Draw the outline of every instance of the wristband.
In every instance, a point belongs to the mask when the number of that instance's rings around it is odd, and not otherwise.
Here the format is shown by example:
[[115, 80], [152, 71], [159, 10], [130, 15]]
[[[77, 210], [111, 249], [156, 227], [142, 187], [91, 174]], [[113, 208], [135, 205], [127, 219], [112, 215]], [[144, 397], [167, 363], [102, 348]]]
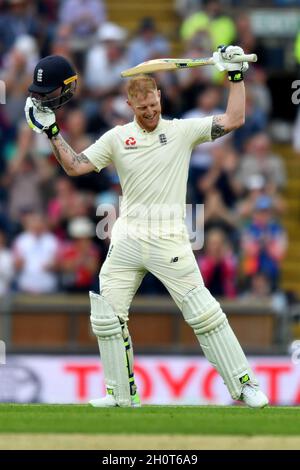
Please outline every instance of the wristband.
[[242, 71], [228, 71], [228, 80], [232, 82], [239, 82], [243, 80], [243, 75]]
[[45, 133], [49, 139], [51, 139], [57, 135], [60, 131], [59, 126], [58, 127], [57, 123], [53, 123], [49, 128], [44, 130]]

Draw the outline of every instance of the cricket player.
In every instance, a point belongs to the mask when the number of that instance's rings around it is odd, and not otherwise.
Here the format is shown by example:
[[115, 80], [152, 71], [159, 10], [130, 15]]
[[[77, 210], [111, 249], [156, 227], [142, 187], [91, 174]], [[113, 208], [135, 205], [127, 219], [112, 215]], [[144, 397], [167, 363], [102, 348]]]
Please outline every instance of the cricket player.
[[227, 108], [224, 114], [201, 118], [164, 120], [161, 116], [161, 95], [153, 78], [143, 75], [135, 77], [127, 82], [128, 103], [134, 114], [134, 120], [128, 124], [111, 129], [80, 154], [76, 153], [61, 136], [53, 111], [71, 98], [74, 92], [77, 77], [74, 69], [63, 57], [51, 56], [42, 59], [36, 66], [33, 83], [29, 88], [31, 95], [26, 101], [25, 112], [29, 126], [37, 133], [44, 132], [50, 140], [55, 156], [69, 176], [78, 176], [94, 171], [99, 172], [112, 162], [118, 173], [123, 193], [120, 216], [113, 227], [109, 251], [100, 273], [100, 295], [90, 292], [92, 329], [98, 340], [106, 387], [106, 396], [89, 402], [96, 407], [139, 407], [140, 403], [133, 372], [133, 350], [127, 324], [130, 304], [145, 274], [149, 271], [163, 283], [182, 312], [184, 319], [193, 329], [206, 357], [221, 375], [232, 398], [241, 401], [254, 408], [262, 408], [268, 404], [268, 399], [260, 389], [256, 378], [226, 317], [219, 304], [205, 286], [190, 245], [187, 230], [184, 222], [186, 190], [190, 157], [193, 148], [200, 143], [213, 140], [243, 125], [245, 117], [245, 92], [242, 75], [248, 68], [248, 63], [235, 63], [233, 59], [244, 52], [237, 46], [220, 47], [214, 54], [217, 69], [227, 71], [230, 82]]

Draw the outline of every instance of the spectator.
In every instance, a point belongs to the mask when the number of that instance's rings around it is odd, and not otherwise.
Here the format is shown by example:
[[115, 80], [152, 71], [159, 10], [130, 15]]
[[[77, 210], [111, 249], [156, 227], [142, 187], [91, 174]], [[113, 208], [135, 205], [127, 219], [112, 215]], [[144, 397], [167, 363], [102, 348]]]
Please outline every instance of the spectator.
[[92, 96], [99, 97], [109, 94], [113, 92], [117, 92], [122, 80], [120, 75], [123, 70], [130, 67], [125, 51], [124, 43], [127, 34], [124, 29], [113, 23], [108, 22], [102, 25], [99, 29], [97, 35], [98, 43], [93, 46], [87, 54], [85, 70], [84, 75], [85, 79], [85, 83]]
[[73, 50], [82, 50], [89, 46], [91, 40], [98, 27], [106, 21], [106, 10], [102, 0], [64, 0], [61, 4], [59, 15], [60, 26], [59, 31], [60, 35], [63, 32], [69, 36], [71, 40]]
[[205, 31], [209, 32], [212, 42], [212, 49], [214, 50], [221, 44], [232, 44], [236, 34], [235, 24], [230, 17], [223, 13], [221, 2], [217, 0], [207, 0], [203, 2], [204, 9], [193, 14], [187, 18], [186, 18], [181, 27], [180, 34], [183, 40], [188, 41], [196, 37], [198, 32]]
[[199, 176], [196, 182], [196, 202], [204, 203], [205, 207], [204, 214], [204, 219], [207, 230], [211, 228], [220, 228], [227, 233], [227, 236], [237, 249], [238, 243], [237, 219], [234, 204], [240, 192], [240, 189], [235, 176], [237, 164], [237, 157], [235, 153], [231, 148], [226, 146], [222, 147], [215, 146], [212, 151], [213, 159], [212, 166], [203, 177]]
[[130, 41], [128, 48], [128, 57], [130, 66], [134, 66], [147, 60], [162, 57], [166, 57], [170, 55], [170, 46], [165, 37], [157, 33], [154, 19], [150, 17], [146, 17], [141, 20], [138, 31], [137, 36]]
[[233, 209], [238, 197], [241, 193], [241, 189], [240, 185], [236, 179], [236, 175], [238, 163], [238, 158], [236, 153], [231, 147], [223, 145], [224, 146], [213, 146], [212, 153], [213, 160], [210, 168], [202, 178], [198, 178], [197, 184], [197, 188], [200, 194], [205, 197], [210, 191], [214, 189], [218, 191], [225, 207], [229, 209]]
[[252, 219], [248, 226], [242, 231], [242, 272], [245, 277], [251, 277], [259, 272], [264, 273], [270, 281], [272, 289], [277, 288], [280, 274], [280, 263], [283, 258], [286, 251], [287, 243], [287, 237], [282, 225], [273, 218], [273, 210], [272, 199], [266, 195], [262, 195], [257, 198]]
[[[45, 55], [60, 55], [67, 58], [78, 67], [78, 71], [82, 72], [82, 57], [80, 63], [81, 64], [76, 63], [77, 56], [74, 52], [72, 48], [72, 42], [69, 36], [69, 32], [63, 28], [59, 28], [55, 33], [51, 41], [48, 45], [49, 52]], [[80, 68], [77, 66], [80, 65]]]
[[85, 115], [80, 108], [73, 109], [71, 108], [68, 112], [66, 119], [66, 130], [67, 138], [70, 143], [72, 147], [76, 152], [80, 153], [92, 143], [91, 139], [86, 133], [86, 119]]
[[205, 203], [204, 218], [205, 226], [207, 230], [214, 228], [221, 228], [226, 234], [230, 241], [236, 244], [238, 239], [237, 225], [237, 221], [236, 214], [225, 206], [220, 193], [215, 188], [211, 188], [205, 196], [204, 205]]
[[34, 2], [29, 2], [25, 0], [7, 0], [7, 11], [0, 14], [0, 61], [2, 55], [9, 51], [19, 36], [26, 34], [36, 37], [42, 32], [40, 26], [39, 21], [34, 14]]
[[268, 194], [272, 199], [272, 203], [275, 216], [281, 216], [285, 211], [286, 205], [284, 200], [278, 192], [272, 193], [266, 184], [265, 178], [261, 174], [253, 175], [255, 174], [249, 176], [248, 180], [246, 183], [246, 190], [243, 198], [240, 199], [237, 203], [237, 211], [241, 224], [247, 223], [250, 219], [254, 211], [256, 201], [259, 196], [264, 194]]
[[9, 162], [9, 170], [14, 172], [17, 171], [21, 163], [27, 156], [31, 156], [34, 161], [36, 167], [41, 171], [45, 178], [49, 177], [49, 179], [55, 168], [51, 163], [52, 150], [49, 142], [43, 138], [43, 134], [37, 134], [33, 136], [32, 133], [28, 132], [28, 128], [22, 120], [17, 130], [17, 147], [13, 149], [12, 156], [8, 155], [8, 158], [12, 158]]
[[[89, 103], [86, 109], [88, 117], [88, 129], [90, 133], [97, 135], [101, 134], [107, 131], [108, 129], [117, 125], [122, 125], [127, 123], [133, 117], [130, 109], [125, 101], [126, 109], [124, 106], [124, 101], [119, 94], [110, 94], [105, 96], [98, 102], [95, 102]], [[120, 104], [122, 99], [123, 105], [121, 106]]]
[[235, 131], [233, 135], [233, 139], [234, 145], [237, 151], [242, 152], [245, 150], [245, 146], [246, 142], [257, 134], [265, 132], [267, 124], [267, 116], [264, 110], [259, 106], [258, 106], [254, 95], [252, 95], [250, 89], [246, 95], [246, 113], [245, 122], [243, 126]]
[[250, 280], [250, 287], [241, 297], [245, 302], [249, 303], [265, 301], [266, 302], [271, 302], [273, 309], [279, 314], [285, 314], [288, 303], [286, 296], [282, 291], [278, 290], [272, 290], [271, 282], [267, 275], [262, 272], [257, 272]]
[[89, 291], [94, 289], [97, 283], [97, 275], [99, 267], [99, 252], [92, 239], [95, 235], [95, 228], [92, 222], [87, 217], [76, 217], [68, 224], [68, 231], [72, 240], [64, 245], [59, 256], [59, 268], [61, 275], [61, 284], [63, 289], [67, 291], [76, 293]]
[[32, 75], [35, 65], [39, 58], [38, 51], [38, 45], [35, 39], [28, 35], [21, 35], [16, 40], [12, 47], [8, 52], [3, 59], [3, 69], [0, 75], [6, 86], [6, 101], [5, 112], [11, 125], [14, 126], [19, 121], [24, 118], [24, 102], [28, 93], [28, 87], [32, 80]]
[[198, 257], [198, 263], [206, 286], [216, 297], [234, 298], [237, 294], [236, 286], [237, 274], [237, 262], [232, 253], [232, 249], [224, 232], [219, 229], [211, 229], [206, 235], [206, 237], [204, 253]]
[[15, 224], [20, 218], [21, 214], [25, 211], [36, 211], [38, 212], [43, 210], [43, 201], [42, 184], [44, 180], [43, 172], [31, 155], [28, 155], [19, 160], [16, 156], [16, 161], [12, 161], [7, 175], [6, 182], [9, 186], [8, 205], [8, 211], [11, 219]]
[[52, 151], [49, 142], [40, 134], [32, 135], [28, 126], [24, 126], [23, 120], [19, 126], [16, 141], [11, 147], [7, 157], [7, 172], [3, 177], [3, 181], [7, 191], [7, 206], [14, 225], [18, 221], [21, 213], [28, 210], [41, 211], [47, 206], [49, 198], [52, 193], [56, 167], [53, 163], [50, 158]]
[[199, 10], [202, 4], [202, 0], [174, 0], [174, 8], [178, 15], [179, 15], [183, 18], [186, 18], [195, 13]]
[[77, 215], [85, 215], [89, 212], [88, 205], [88, 200], [84, 196], [84, 194], [79, 192], [75, 187], [74, 182], [67, 177], [61, 176], [55, 181], [55, 197], [49, 202], [48, 209], [48, 218], [51, 228], [61, 240], [62, 239], [66, 238], [68, 222]]
[[247, 78], [247, 90], [249, 90], [252, 97], [255, 108], [259, 108], [269, 119], [272, 109], [272, 98], [271, 93], [267, 85], [267, 76], [265, 72], [262, 68], [257, 67], [253, 67], [250, 73]]
[[[198, 180], [204, 176], [211, 166], [213, 166], [213, 157], [212, 152], [215, 147], [220, 147], [230, 140], [231, 136], [227, 134], [216, 141], [206, 142], [195, 147], [192, 153], [189, 174], [189, 179], [192, 186], [195, 187]], [[201, 118], [210, 115], [216, 115], [224, 113], [220, 106], [221, 98], [221, 89], [216, 86], [208, 86], [203, 92], [198, 94], [197, 101], [197, 106], [183, 115], [183, 118], [187, 119], [192, 118]]]
[[[66, 115], [66, 125], [64, 133], [67, 137], [68, 141], [77, 152], [80, 153], [92, 143], [91, 137], [86, 133], [87, 121], [86, 117], [81, 108], [77, 107], [73, 108], [71, 107]], [[108, 189], [109, 185], [107, 171], [104, 171], [101, 180], [95, 172], [90, 174], [84, 175], [80, 178], [72, 179], [77, 189], [91, 195], [92, 197], [100, 191], [104, 189]]]
[[282, 159], [278, 156], [272, 153], [270, 139], [267, 134], [263, 133], [257, 134], [248, 141], [246, 149], [246, 155], [242, 158], [238, 174], [238, 178], [244, 189], [246, 187], [250, 176], [259, 174], [263, 176], [270, 191], [274, 191], [283, 189], [286, 183], [286, 174]]
[[12, 279], [14, 275], [14, 270], [13, 257], [11, 251], [7, 248], [6, 243], [6, 237], [4, 232], [0, 229], [0, 298], [9, 292]]
[[24, 231], [15, 238], [14, 249], [15, 267], [18, 272], [17, 281], [17, 287], [20, 291], [33, 294], [43, 294], [55, 292], [57, 289], [57, 277], [55, 272], [56, 262], [58, 251], [58, 242], [56, 237], [48, 231], [45, 219], [40, 213], [29, 213], [24, 218]]
[[253, 53], [257, 54], [259, 61], [259, 65], [264, 68], [267, 65], [273, 65], [268, 63], [268, 52], [263, 45], [255, 35], [253, 31], [250, 14], [243, 12], [237, 16], [235, 23], [237, 31], [237, 44], [244, 49], [245, 54]]
[[155, 79], [158, 85], [158, 89], [164, 90], [164, 94], [161, 98], [163, 113], [164, 117], [175, 117], [179, 118], [182, 116], [183, 110], [188, 106], [180, 92], [179, 78], [180, 74], [175, 74], [166, 71], [162, 72], [157, 72], [155, 75]]
[[[196, 107], [199, 107], [199, 103], [197, 103], [197, 99], [205, 90], [210, 88], [214, 75], [213, 67], [196, 67], [190, 68], [182, 69], [178, 75], [178, 82], [182, 96], [182, 112], [186, 112]], [[201, 41], [197, 41], [197, 44], [186, 48], [184, 55], [192, 59], [202, 57], [208, 57], [211, 53], [211, 46], [209, 38], [206, 33], [201, 33]], [[219, 103], [215, 104], [219, 107]]]

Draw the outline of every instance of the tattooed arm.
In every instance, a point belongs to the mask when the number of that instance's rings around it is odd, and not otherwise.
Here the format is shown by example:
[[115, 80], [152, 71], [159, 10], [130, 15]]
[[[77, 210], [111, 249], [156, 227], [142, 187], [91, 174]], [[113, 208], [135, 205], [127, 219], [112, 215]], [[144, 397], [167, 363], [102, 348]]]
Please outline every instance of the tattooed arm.
[[58, 161], [65, 171], [69, 176], [77, 176], [85, 174], [94, 171], [95, 167], [90, 161], [83, 153], [77, 154], [67, 143], [60, 134], [58, 134], [50, 140], [51, 146], [53, 150], [55, 156]]
[[227, 108], [225, 114], [213, 116], [213, 119], [211, 132], [212, 140], [214, 140], [230, 132], [231, 131], [240, 127], [244, 124], [245, 120], [245, 90], [243, 81], [235, 83], [230, 83], [229, 88], [229, 95], [228, 99]]

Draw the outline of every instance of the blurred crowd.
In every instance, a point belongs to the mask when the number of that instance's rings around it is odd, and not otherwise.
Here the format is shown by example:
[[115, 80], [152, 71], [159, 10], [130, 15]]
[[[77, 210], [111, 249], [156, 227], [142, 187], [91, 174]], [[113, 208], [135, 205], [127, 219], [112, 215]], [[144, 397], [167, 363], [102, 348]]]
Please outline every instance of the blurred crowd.
[[[31, 132], [24, 120], [24, 105], [35, 64], [40, 58], [50, 54], [61, 54], [72, 61], [80, 75], [75, 98], [57, 112], [57, 119], [64, 137], [77, 152], [81, 152], [111, 127], [129, 122], [132, 118], [120, 72], [144, 60], [172, 55], [170, 39], [162, 34], [151, 17], [142, 18], [133, 35], [109, 19], [104, 0], [48, 0], [42, 1], [8, 0], [0, 2], [0, 79], [6, 83], [6, 104], [0, 107], [0, 295], [13, 291], [33, 293], [82, 292], [98, 288], [98, 274], [107, 252], [110, 240], [102, 240], [95, 236], [99, 219], [95, 212], [100, 204], [111, 204], [117, 208], [121, 188], [114, 168], [107, 168], [100, 173], [73, 178], [67, 177], [54, 158], [47, 137]], [[267, 66], [264, 62], [263, 47], [252, 32], [250, 19], [244, 11], [234, 18], [225, 15], [218, 1], [178, 2], [173, 6], [183, 16], [177, 39], [182, 41], [182, 56], [206, 57], [221, 43], [241, 45], [246, 53], [257, 53], [260, 58], [259, 65], [251, 65], [246, 77], [247, 96], [245, 125], [234, 133], [212, 142], [200, 145], [194, 149], [191, 160], [187, 203], [205, 204], [205, 247], [195, 254], [207, 286], [215, 296], [230, 298], [240, 296], [254, 298], [274, 296], [280, 288], [280, 267], [287, 248], [287, 237], [280, 218], [287, 209], [282, 194], [286, 184], [285, 168], [280, 156], [273, 153], [267, 128], [272, 116], [272, 98], [267, 83]], [[224, 112], [228, 90], [226, 77], [210, 67], [201, 67], [173, 73], [158, 73], [156, 77], [162, 96], [163, 115], [167, 118], [200, 117]], [[141, 294], [163, 294], [166, 290], [149, 274], [140, 289]]]

